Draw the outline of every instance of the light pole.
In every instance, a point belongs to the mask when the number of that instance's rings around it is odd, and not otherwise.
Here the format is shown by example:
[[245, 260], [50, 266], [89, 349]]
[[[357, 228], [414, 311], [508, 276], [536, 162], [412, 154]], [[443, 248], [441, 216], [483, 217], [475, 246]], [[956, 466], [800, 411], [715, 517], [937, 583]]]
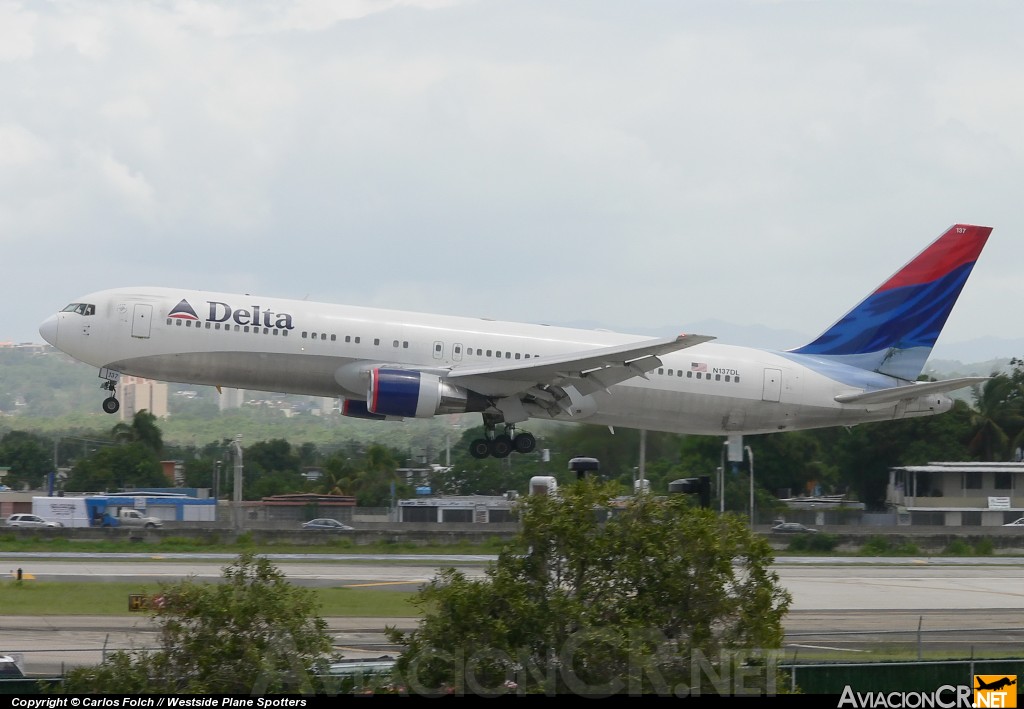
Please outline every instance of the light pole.
[[722, 442], [723, 444], [721, 454], [721, 465], [719, 468], [718, 484], [720, 500], [720, 514], [724, 514], [724, 494], [725, 472], [726, 452], [728, 448], [728, 440]]
[[749, 496], [750, 526], [752, 530], [755, 522], [754, 511], [754, 457], [750, 446], [745, 446], [749, 461]]

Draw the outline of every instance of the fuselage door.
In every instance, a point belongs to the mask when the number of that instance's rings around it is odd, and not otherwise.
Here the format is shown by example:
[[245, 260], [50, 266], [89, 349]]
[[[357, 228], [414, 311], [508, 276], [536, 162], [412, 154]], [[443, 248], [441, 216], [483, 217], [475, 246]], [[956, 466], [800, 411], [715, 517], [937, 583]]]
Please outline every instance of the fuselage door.
[[132, 337], [139, 338], [150, 338], [152, 314], [153, 307], [149, 304], [140, 304], [134, 305], [134, 310], [132, 326]]
[[782, 371], [777, 369], [767, 368], [764, 371], [764, 378], [762, 400], [770, 402], [779, 402], [780, 400], [782, 381]]

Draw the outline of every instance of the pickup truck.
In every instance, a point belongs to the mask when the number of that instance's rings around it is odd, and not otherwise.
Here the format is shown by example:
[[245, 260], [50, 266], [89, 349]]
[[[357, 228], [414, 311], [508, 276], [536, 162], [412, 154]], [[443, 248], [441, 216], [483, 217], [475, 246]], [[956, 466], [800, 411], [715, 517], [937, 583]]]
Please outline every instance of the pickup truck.
[[109, 513], [104, 516], [103, 526], [121, 526], [130, 527], [153, 528], [162, 527], [163, 521], [158, 518], [144, 515], [137, 510], [128, 508], [122, 508], [113, 514]]

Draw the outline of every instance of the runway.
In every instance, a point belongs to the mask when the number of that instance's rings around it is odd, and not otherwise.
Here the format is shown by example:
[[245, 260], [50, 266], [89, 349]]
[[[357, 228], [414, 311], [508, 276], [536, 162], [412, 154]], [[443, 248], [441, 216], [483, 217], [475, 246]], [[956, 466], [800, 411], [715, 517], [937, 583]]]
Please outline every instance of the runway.
[[[848, 653], [851, 659], [883, 643], [961, 651], [966, 656], [983, 650], [1024, 651], [1024, 558], [981, 558], [781, 559], [773, 566], [793, 600], [785, 625], [787, 655], [805, 657], [819, 652]], [[22, 653], [27, 671], [56, 672], [73, 665], [98, 663], [106, 650], [153, 646], [155, 639], [149, 618], [128, 615], [115, 617], [65, 616], [28, 617], [0, 616], [0, 652]], [[454, 566], [470, 576], [483, 575], [489, 556], [345, 555], [268, 555], [293, 583], [315, 586], [374, 586], [382, 590], [414, 590], [431, 579], [441, 567]], [[121, 554], [48, 557], [34, 554], [0, 555], [0, 570], [21, 568], [41, 581], [171, 581], [187, 577], [216, 580], [233, 555], [138, 555], [126, 561]], [[384, 639], [384, 626], [414, 629], [414, 618], [327, 618], [337, 648], [348, 658], [394, 654], [397, 650]]]

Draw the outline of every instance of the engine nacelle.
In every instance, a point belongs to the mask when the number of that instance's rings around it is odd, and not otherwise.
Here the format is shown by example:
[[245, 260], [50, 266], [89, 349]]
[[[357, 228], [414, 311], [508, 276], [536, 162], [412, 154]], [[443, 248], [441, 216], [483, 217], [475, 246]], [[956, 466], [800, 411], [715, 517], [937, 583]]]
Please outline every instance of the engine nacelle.
[[483, 411], [490, 406], [490, 400], [477, 393], [449, 383], [436, 375], [410, 370], [375, 368], [371, 372], [367, 393], [367, 412], [378, 415], [425, 418], [437, 415]]
[[401, 417], [389, 417], [382, 414], [377, 414], [369, 412], [367, 408], [367, 402], [356, 400], [344, 399], [342, 403], [341, 412], [343, 416], [363, 419], [378, 420], [386, 420], [390, 418], [393, 420], [401, 420]]

